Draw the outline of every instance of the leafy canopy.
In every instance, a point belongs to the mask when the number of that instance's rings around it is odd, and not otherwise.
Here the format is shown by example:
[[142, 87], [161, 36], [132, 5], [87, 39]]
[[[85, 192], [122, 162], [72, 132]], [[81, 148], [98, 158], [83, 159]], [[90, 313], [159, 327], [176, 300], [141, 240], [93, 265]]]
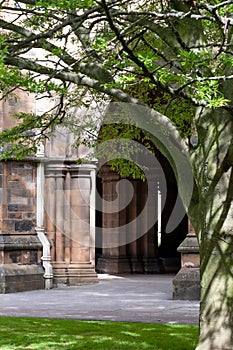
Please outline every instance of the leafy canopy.
[[[84, 0], [80, 1], [62, 0], [43, 1], [29, 0], [21, 1], [2, 1], [0, 23], [1, 27], [0, 42], [0, 88], [3, 101], [13, 96], [17, 99], [18, 91], [22, 90], [31, 94], [40, 101], [46, 98], [53, 102], [53, 107], [41, 115], [21, 113], [17, 115], [17, 125], [11, 130], [5, 130], [0, 136], [0, 143], [3, 150], [3, 157], [15, 156], [22, 157], [57, 124], [64, 123], [75, 130], [77, 135], [77, 145], [81, 143], [91, 146], [98, 141], [99, 119], [103, 117], [101, 113], [95, 112], [109, 101], [120, 101], [146, 105], [157, 110], [169, 118], [176, 126], [185, 139], [193, 133], [195, 107], [232, 109], [232, 95], [221, 88], [222, 81], [233, 79], [231, 68], [233, 63], [232, 50], [233, 4], [228, 1], [211, 1], [207, 3], [192, 1], [154, 1]], [[73, 115], [77, 108], [86, 108], [86, 117], [72, 125]], [[121, 128], [119, 136], [137, 138], [137, 132], [133, 133], [125, 128]], [[33, 129], [36, 137], [28, 139], [28, 133]], [[6, 143], [13, 143], [12, 147], [5, 148]], [[94, 103], [95, 113], [91, 107]]]

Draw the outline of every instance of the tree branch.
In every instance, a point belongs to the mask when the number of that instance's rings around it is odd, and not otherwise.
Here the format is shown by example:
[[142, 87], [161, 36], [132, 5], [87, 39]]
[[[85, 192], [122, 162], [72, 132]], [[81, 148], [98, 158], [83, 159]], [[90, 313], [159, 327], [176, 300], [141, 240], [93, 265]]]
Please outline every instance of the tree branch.
[[108, 95], [118, 99], [123, 102], [127, 102], [136, 104], [145, 105], [137, 99], [133, 98], [121, 90], [104, 86], [100, 81], [92, 79], [80, 73], [71, 72], [63, 70], [58, 71], [53, 69], [49, 67], [43, 66], [28, 59], [17, 57], [8, 57], [5, 59], [5, 63], [19, 68], [19, 69], [26, 70], [38, 73], [42, 75], [46, 75], [62, 81], [63, 82], [67, 81], [81, 86], [85, 86]]

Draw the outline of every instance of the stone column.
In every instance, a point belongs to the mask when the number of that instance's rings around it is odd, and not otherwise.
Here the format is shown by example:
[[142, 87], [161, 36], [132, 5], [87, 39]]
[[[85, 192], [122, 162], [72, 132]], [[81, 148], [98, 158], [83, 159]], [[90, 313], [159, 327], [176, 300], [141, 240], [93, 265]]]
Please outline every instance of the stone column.
[[64, 186], [64, 236], [65, 234], [64, 243], [64, 258], [66, 265], [69, 265], [71, 261], [71, 239], [70, 235], [71, 219], [71, 212], [70, 208], [71, 198], [71, 178], [70, 171], [67, 169]]
[[173, 299], [180, 300], [200, 300], [200, 259], [198, 242], [193, 228], [189, 220], [189, 231], [184, 241], [180, 245], [177, 250], [181, 253], [181, 268], [175, 277], [173, 281]]
[[68, 168], [62, 163], [50, 163], [46, 164], [45, 171], [45, 215], [46, 213], [45, 231], [51, 247], [51, 261], [53, 273], [53, 286], [58, 284], [57, 283], [58, 276], [63, 275], [66, 267], [64, 259], [64, 192], [64, 184], [65, 174]]
[[[142, 204], [140, 200], [141, 198], [140, 193], [141, 185], [139, 181], [132, 181], [132, 184], [134, 188], [134, 195], [127, 213], [129, 222], [133, 222], [134, 223], [130, 225], [131, 230], [128, 234], [130, 239], [130, 243], [128, 245], [127, 250], [130, 262], [130, 268], [132, 273], [143, 273], [143, 264], [141, 259], [140, 258], [140, 246], [139, 248], [140, 243], [138, 240], [138, 232], [142, 229], [143, 229], [140, 224], [137, 220], [135, 220], [140, 212], [141, 208], [141, 204]], [[146, 224], [146, 219], [145, 214], [142, 223]], [[140, 237], [140, 232], [139, 235]]]
[[56, 228], [55, 224], [56, 220], [56, 201], [55, 194], [56, 184], [56, 180], [54, 172], [54, 170], [47, 166], [46, 169], [45, 193], [45, 201], [44, 199], [45, 207], [45, 226], [46, 230], [45, 232], [48, 240], [50, 244], [50, 251], [51, 261], [55, 262], [55, 242]]
[[89, 235], [90, 233], [90, 260], [91, 264], [95, 265], [96, 263], [95, 251], [96, 251], [96, 202], [96, 169], [94, 166], [90, 171], [90, 214], [89, 212], [90, 218], [90, 230]]
[[64, 233], [64, 219], [65, 197], [64, 189], [65, 175], [65, 170], [67, 169], [60, 169], [63, 171], [57, 172], [56, 177], [55, 199], [56, 207], [56, 219], [55, 223], [56, 229], [55, 241], [56, 253], [56, 264], [64, 264], [64, 244], [65, 238]]
[[[125, 273], [156, 273], [160, 272], [158, 255], [157, 232], [157, 226], [156, 222], [157, 212], [157, 182], [160, 175], [159, 169], [151, 169], [149, 176], [147, 176], [147, 181], [150, 181], [150, 195], [148, 196], [148, 184], [138, 180], [130, 180], [133, 187], [133, 196], [125, 211], [114, 209], [110, 214], [112, 204], [116, 198], [116, 185], [120, 178], [118, 175], [111, 171], [109, 167], [103, 166], [99, 174], [102, 180], [103, 196], [104, 203], [102, 210], [103, 224], [102, 222], [104, 232], [103, 241], [102, 257], [98, 259], [97, 269], [101, 272], [116, 274]], [[114, 230], [118, 227], [122, 234], [122, 225], [125, 225], [127, 232], [124, 233], [127, 235], [126, 245], [120, 245], [117, 247], [110, 247], [109, 237], [113, 237]], [[126, 191], [122, 191], [121, 195], [126, 194]]]
[[[158, 200], [157, 175], [158, 169], [152, 169], [150, 174], [147, 178], [148, 188], [145, 183], [141, 183], [141, 203], [145, 203], [146, 208], [145, 217], [141, 221], [141, 231], [146, 233], [139, 239], [140, 249], [139, 247], [140, 255], [140, 260], [142, 261], [143, 269], [143, 273], [159, 273], [160, 271], [159, 267], [158, 250], [158, 244], [157, 240], [158, 236], [157, 229]], [[150, 192], [150, 198], [148, 198], [148, 189]]]
[[127, 221], [125, 208], [120, 211], [119, 203], [123, 203], [126, 199], [127, 194], [123, 187], [120, 192], [121, 197], [117, 203], [117, 197], [116, 186], [120, 179], [118, 175], [110, 170], [109, 166], [103, 166], [99, 174], [102, 180], [102, 196], [103, 200], [102, 215], [102, 225], [103, 229], [102, 238], [102, 257], [99, 258], [97, 264], [97, 270], [101, 273], [119, 274], [124, 273], [130, 273], [131, 271], [129, 259], [126, 253], [126, 248], [125, 244], [121, 244], [121, 242], [126, 242], [126, 235], [127, 233], [125, 228]]
[[[50, 164], [46, 166], [47, 177], [46, 181], [56, 190], [51, 195], [55, 202], [50, 213], [50, 208], [46, 204], [47, 210], [50, 218], [47, 222], [50, 229], [56, 231], [48, 233], [48, 237], [54, 241], [52, 242], [53, 247], [52, 262], [54, 278], [54, 286], [65, 285], [77, 285], [87, 283], [97, 282], [97, 275], [95, 271], [95, 257], [93, 252], [95, 243], [93, 231], [93, 220], [96, 221], [93, 217], [93, 207], [95, 207], [95, 203], [91, 203], [90, 199], [94, 199], [92, 191], [95, 191], [95, 185], [93, 173], [96, 168], [92, 165], [60, 164]], [[50, 193], [47, 199], [47, 203], [51, 203]], [[92, 229], [90, 224], [92, 222]]]

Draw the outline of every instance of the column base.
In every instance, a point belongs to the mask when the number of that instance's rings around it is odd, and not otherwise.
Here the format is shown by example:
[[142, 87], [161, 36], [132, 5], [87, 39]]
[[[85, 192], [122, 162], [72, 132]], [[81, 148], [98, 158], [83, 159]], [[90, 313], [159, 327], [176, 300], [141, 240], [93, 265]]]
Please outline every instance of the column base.
[[130, 273], [136, 273], [143, 274], [144, 272], [144, 264], [142, 260], [140, 260], [136, 257], [129, 257]]
[[160, 273], [159, 262], [157, 258], [140, 258], [134, 257], [136, 258], [116, 257], [103, 257], [98, 259], [97, 266], [96, 270], [100, 273], [117, 274], [136, 273], [147, 274]]
[[98, 259], [96, 270], [99, 273], [118, 274], [131, 273], [131, 269], [129, 259], [124, 257], [102, 257]]
[[183, 267], [177, 274], [174, 279], [173, 282], [173, 299], [176, 300], [200, 300], [200, 270], [198, 267], [194, 268]]
[[141, 259], [141, 262], [143, 269], [142, 273], [149, 274], [154, 274], [161, 273], [161, 270], [158, 258], [146, 257], [145, 257]]
[[44, 289], [44, 277], [43, 279], [44, 271], [42, 266], [34, 264], [24, 265], [17, 264], [11, 263], [13, 264], [5, 264], [0, 267], [0, 293], [11, 293], [27, 291], [35, 290], [40, 289]]
[[91, 263], [66, 264], [64, 263], [54, 263], [53, 266], [53, 287], [71, 286], [75, 286], [87, 284], [97, 283], [98, 281], [98, 277], [94, 267]]

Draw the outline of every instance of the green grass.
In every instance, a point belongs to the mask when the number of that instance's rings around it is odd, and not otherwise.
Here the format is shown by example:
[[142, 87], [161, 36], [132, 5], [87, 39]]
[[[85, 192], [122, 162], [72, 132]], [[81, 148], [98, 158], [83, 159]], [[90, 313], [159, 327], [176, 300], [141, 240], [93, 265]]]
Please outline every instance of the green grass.
[[53, 319], [0, 317], [0, 350], [47, 350], [79, 349], [86, 350], [170, 350], [194, 350], [198, 337], [198, 327], [191, 325], [167, 325], [136, 323], [115, 322], [93, 321], [61, 320]]

